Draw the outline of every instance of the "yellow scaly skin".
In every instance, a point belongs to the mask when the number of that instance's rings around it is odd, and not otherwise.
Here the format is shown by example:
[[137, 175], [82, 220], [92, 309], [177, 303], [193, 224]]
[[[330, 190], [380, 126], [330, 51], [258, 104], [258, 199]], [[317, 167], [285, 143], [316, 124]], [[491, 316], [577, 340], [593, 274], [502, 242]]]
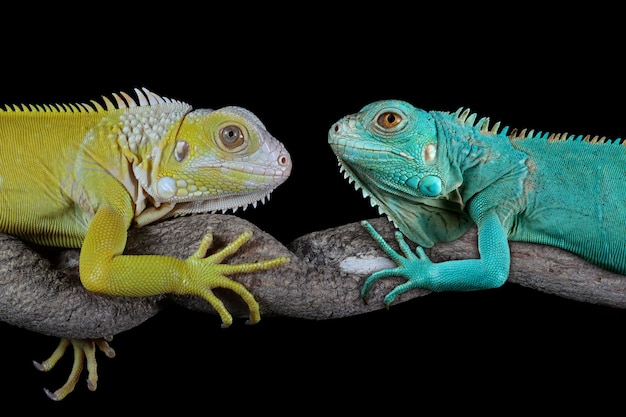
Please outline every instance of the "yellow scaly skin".
[[[165, 293], [199, 295], [208, 301], [219, 314], [224, 328], [232, 324], [232, 316], [211, 290], [217, 287], [230, 289], [243, 298], [250, 309], [249, 324], [260, 321], [259, 307], [253, 295], [242, 285], [230, 279], [226, 275], [269, 269], [290, 261], [283, 257], [246, 264], [220, 264], [226, 257], [236, 252], [253, 234], [247, 230], [221, 251], [206, 257], [213, 236], [208, 232], [196, 253], [185, 260], [156, 255], [124, 256], [128, 228], [142, 226], [165, 218], [193, 213], [223, 211], [264, 202], [273, 190], [287, 179], [291, 171], [291, 159], [283, 145], [270, 135], [260, 120], [246, 109], [232, 106], [216, 110], [204, 109], [193, 110], [189, 104], [159, 96], [145, 89], [136, 90], [137, 101], [125, 93], [113, 94], [114, 102], [103, 96], [104, 108], [99, 102], [37, 106], [5, 106], [0, 115], [0, 230], [41, 245], [81, 248], [79, 268], [81, 281], [86, 289], [95, 293], [117, 296], [150, 296]], [[51, 399], [60, 400], [72, 392], [86, 359], [89, 389], [95, 390], [97, 381], [95, 352], [97, 347], [111, 358], [115, 353], [105, 340], [63, 339], [51, 357], [35, 366], [42, 371], [51, 370], [71, 344], [74, 350], [74, 367], [65, 385], [54, 392], [45, 391]]]

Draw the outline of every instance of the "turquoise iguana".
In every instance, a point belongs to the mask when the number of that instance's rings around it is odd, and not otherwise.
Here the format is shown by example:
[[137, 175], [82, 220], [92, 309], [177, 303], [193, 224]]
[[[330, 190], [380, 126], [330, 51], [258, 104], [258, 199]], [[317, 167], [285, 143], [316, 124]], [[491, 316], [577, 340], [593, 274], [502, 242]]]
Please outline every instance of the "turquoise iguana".
[[[622, 184], [626, 178], [626, 148], [620, 139], [610, 140], [604, 137], [546, 133], [538, 131], [500, 129], [500, 122], [490, 125], [489, 117], [480, 118], [463, 107], [455, 112], [425, 111], [399, 100], [384, 100], [365, 105], [360, 112], [343, 117], [329, 129], [328, 141], [339, 162], [340, 170], [398, 229], [396, 236], [402, 255], [395, 251], [366, 220], [362, 224], [398, 267], [376, 271], [367, 278], [361, 290], [362, 297], [367, 300], [372, 285], [381, 278], [397, 276], [407, 280], [388, 293], [382, 301], [388, 306], [401, 293], [417, 288], [439, 291], [466, 291], [500, 287], [507, 280], [510, 266], [509, 240], [545, 244], [565, 249], [605, 269], [626, 275], [626, 195]], [[475, 224], [478, 229], [479, 258], [432, 263], [422, 248], [457, 239]], [[414, 254], [405, 240], [405, 235], [418, 245]]]
[[[219, 315], [225, 328], [232, 323], [232, 316], [211, 289], [221, 287], [234, 291], [248, 304], [251, 324], [260, 321], [259, 306], [253, 295], [241, 285], [225, 275], [270, 269], [290, 261], [285, 257], [244, 264], [221, 264], [222, 260], [237, 251], [251, 236], [252, 231], [245, 231], [235, 240], [217, 253], [205, 257], [213, 239], [208, 232], [195, 253], [185, 260], [164, 256], [150, 255], [132, 256], [124, 254], [128, 228], [141, 226], [169, 217], [202, 212], [220, 212], [265, 202], [272, 191], [287, 179], [291, 171], [291, 158], [285, 147], [270, 134], [260, 120], [248, 110], [233, 106], [216, 109], [193, 109], [189, 104], [159, 96], [146, 89], [136, 91], [136, 100], [125, 93], [113, 94], [114, 100], [103, 97], [104, 108], [99, 102], [44, 105], [7, 105], [0, 115], [0, 230], [39, 245], [80, 248], [79, 271], [82, 284], [90, 292], [114, 296], [148, 296], [167, 293], [197, 295], [209, 302]], [[97, 380], [95, 346], [111, 356], [115, 353], [105, 340], [62, 340], [50, 359], [35, 365], [41, 370], [51, 370], [69, 346], [74, 348], [74, 367], [65, 385], [54, 392], [45, 391], [51, 399], [60, 400], [73, 390], [86, 358], [89, 388], [94, 391]]]

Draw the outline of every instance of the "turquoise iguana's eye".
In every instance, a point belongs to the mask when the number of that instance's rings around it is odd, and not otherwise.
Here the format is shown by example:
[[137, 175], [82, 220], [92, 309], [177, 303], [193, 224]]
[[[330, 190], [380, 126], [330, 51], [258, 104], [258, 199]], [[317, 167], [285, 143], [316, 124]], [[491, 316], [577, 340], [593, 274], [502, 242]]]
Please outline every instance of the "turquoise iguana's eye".
[[402, 121], [402, 117], [398, 113], [389, 111], [390, 112], [385, 112], [379, 115], [377, 119], [377, 124], [381, 127], [385, 129], [389, 129], [394, 127], [398, 125]]
[[226, 148], [231, 150], [243, 145], [245, 141], [245, 137], [242, 131], [238, 126], [234, 125], [229, 125], [222, 128], [219, 133], [219, 137], [221, 141]]
[[419, 184], [419, 189], [423, 194], [427, 196], [434, 197], [440, 195], [442, 188], [442, 183], [440, 177], [430, 175], [423, 177]]

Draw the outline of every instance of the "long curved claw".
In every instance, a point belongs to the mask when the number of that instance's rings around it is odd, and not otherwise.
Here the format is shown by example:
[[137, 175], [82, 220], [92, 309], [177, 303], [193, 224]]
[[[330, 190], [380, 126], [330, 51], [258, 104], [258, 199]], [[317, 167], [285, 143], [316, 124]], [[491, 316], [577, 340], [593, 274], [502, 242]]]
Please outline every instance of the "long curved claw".
[[96, 391], [98, 378], [97, 372], [96, 347], [103, 352], [107, 357], [112, 358], [115, 356], [115, 352], [104, 339], [74, 339], [62, 338], [55, 350], [49, 358], [41, 362], [32, 361], [37, 370], [45, 372], [50, 371], [64, 355], [70, 344], [73, 348], [74, 354], [74, 359], [72, 369], [68, 378], [64, 385], [60, 388], [53, 392], [45, 388], [44, 391], [49, 398], [55, 401], [60, 401], [73, 391], [77, 383], [86, 361], [88, 375], [87, 380], [88, 389], [91, 391]]

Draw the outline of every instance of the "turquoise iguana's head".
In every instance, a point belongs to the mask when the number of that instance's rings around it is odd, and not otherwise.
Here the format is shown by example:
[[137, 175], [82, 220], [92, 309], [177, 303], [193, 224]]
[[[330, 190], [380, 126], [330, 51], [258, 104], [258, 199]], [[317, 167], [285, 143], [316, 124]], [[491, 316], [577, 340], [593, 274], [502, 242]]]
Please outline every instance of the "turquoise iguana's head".
[[463, 211], [463, 205], [458, 190], [461, 184], [460, 177], [451, 174], [441, 144], [437, 125], [432, 114], [401, 100], [384, 100], [372, 103], [364, 107], [357, 113], [343, 117], [329, 129], [328, 141], [339, 162], [340, 169], [349, 180], [384, 214], [410, 239], [423, 246], [430, 247], [436, 242], [454, 239], [469, 227], [469, 221]]

